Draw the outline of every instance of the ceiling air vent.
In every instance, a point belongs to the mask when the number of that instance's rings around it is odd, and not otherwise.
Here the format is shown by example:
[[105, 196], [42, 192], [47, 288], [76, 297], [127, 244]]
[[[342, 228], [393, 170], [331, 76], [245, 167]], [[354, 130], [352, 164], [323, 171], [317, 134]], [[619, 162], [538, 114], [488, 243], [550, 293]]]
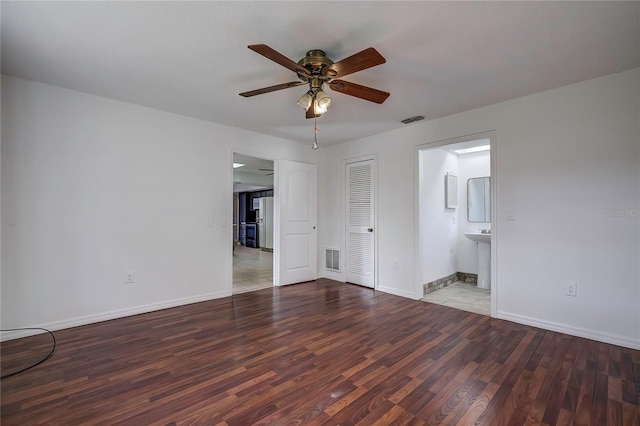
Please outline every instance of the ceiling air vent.
[[418, 121], [422, 120], [426, 117], [422, 116], [414, 116], [400, 121], [404, 124], [409, 124]]

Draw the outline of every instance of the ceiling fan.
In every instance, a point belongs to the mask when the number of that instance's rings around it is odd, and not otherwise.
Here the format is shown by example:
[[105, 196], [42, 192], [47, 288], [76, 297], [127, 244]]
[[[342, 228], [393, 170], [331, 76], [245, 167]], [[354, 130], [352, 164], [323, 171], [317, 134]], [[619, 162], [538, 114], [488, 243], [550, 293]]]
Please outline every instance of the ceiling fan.
[[266, 172], [271, 172], [266, 174], [265, 175], [265, 176], [269, 176], [274, 174], [274, 169], [264, 168], [259, 168], [259, 171]]
[[300, 81], [293, 81], [246, 92], [240, 93], [239, 96], [248, 97], [308, 84], [310, 89], [298, 100], [297, 105], [306, 110], [306, 118], [318, 117], [326, 112], [331, 102], [331, 98], [322, 90], [325, 83], [334, 91], [380, 104], [384, 102], [390, 94], [383, 91], [339, 79], [344, 76], [382, 64], [386, 62], [385, 58], [375, 49], [371, 47], [361, 51], [337, 62], [333, 62], [322, 50], [317, 49], [308, 51], [305, 57], [300, 59], [297, 63], [264, 44], [248, 45], [248, 48], [296, 73]]

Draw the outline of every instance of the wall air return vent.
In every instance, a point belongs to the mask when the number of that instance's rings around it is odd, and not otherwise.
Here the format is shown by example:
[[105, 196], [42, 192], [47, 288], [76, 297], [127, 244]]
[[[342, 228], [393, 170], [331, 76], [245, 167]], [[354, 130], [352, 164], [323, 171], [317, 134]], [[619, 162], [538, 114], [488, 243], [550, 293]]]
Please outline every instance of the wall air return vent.
[[425, 117], [423, 116], [414, 116], [400, 121], [404, 124], [409, 124], [418, 121], [424, 120]]
[[326, 263], [325, 268], [330, 271], [340, 272], [340, 251], [336, 249], [326, 248]]

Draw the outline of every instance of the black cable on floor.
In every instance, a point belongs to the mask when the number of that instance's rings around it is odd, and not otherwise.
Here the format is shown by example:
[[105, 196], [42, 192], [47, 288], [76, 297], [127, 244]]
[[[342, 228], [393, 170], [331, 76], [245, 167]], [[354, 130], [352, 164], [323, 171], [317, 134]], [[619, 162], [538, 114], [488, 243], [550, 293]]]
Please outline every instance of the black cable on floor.
[[53, 354], [56, 348], [56, 340], [54, 334], [50, 330], [42, 328], [21, 328], [17, 329], [0, 329], [0, 332], [18, 331], [31, 330], [38, 330], [47, 332], [51, 336], [53, 340], [53, 344], [51, 349], [49, 353], [42, 359], [34, 364], [15, 372], [1, 376], [0, 375], [0, 379], [2, 379], [13, 376], [28, 370], [37, 366], [41, 364], [50, 358]]

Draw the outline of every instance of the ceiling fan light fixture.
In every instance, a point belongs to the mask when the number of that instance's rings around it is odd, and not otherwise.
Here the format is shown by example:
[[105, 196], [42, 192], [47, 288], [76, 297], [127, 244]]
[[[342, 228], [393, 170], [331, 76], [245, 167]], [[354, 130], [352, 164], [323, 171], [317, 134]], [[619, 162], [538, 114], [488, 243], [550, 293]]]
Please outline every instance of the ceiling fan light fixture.
[[311, 105], [313, 101], [313, 97], [310, 91], [308, 91], [300, 97], [298, 101], [297, 100], [297, 105], [301, 107], [304, 111], [308, 110]]
[[316, 116], [320, 116], [325, 113], [327, 112], [327, 108], [320, 107], [316, 101], [314, 108], [314, 114], [315, 112]]
[[316, 98], [316, 103], [317, 107], [326, 112], [331, 103], [331, 99], [325, 92], [320, 89], [316, 93], [315, 100]]

